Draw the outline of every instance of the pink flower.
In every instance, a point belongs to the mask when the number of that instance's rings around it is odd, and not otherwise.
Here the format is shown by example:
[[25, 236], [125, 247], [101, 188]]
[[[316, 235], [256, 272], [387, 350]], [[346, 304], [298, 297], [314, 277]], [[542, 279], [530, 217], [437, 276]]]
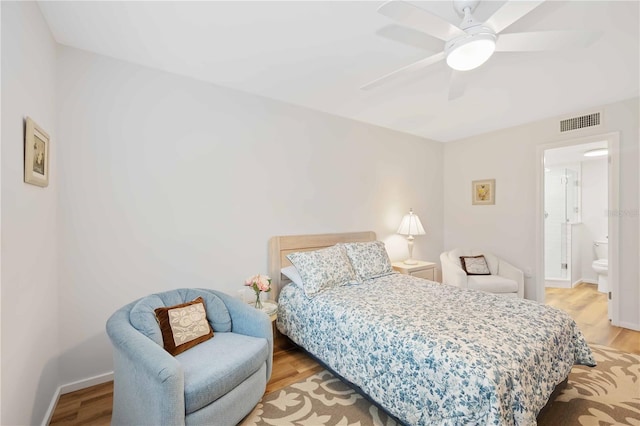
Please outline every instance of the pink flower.
[[271, 280], [268, 276], [259, 274], [250, 277], [246, 280], [244, 285], [252, 287], [256, 293], [263, 292], [268, 292], [271, 290], [270, 286]]

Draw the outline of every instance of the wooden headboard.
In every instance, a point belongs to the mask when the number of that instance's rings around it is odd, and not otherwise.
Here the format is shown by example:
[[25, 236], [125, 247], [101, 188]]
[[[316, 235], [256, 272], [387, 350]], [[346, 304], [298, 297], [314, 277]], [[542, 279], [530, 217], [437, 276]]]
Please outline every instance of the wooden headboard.
[[282, 268], [292, 264], [286, 257], [290, 253], [302, 251], [311, 251], [332, 246], [338, 243], [376, 241], [376, 234], [370, 230], [364, 232], [325, 234], [303, 235], [281, 236], [272, 237], [269, 241], [269, 275], [272, 279], [272, 290], [270, 293], [270, 297], [277, 301], [281, 289], [291, 281], [280, 272]]

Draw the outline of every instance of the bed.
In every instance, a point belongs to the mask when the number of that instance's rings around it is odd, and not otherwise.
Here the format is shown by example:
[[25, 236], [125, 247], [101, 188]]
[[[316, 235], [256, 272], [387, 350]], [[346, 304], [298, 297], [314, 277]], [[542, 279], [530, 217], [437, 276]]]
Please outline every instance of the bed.
[[[319, 360], [343, 379], [355, 385], [371, 399], [403, 423], [414, 425], [504, 424], [533, 425], [557, 385], [565, 381], [574, 364], [595, 365], [591, 352], [574, 321], [562, 311], [534, 302], [448, 286], [410, 276], [388, 271], [365, 280], [356, 273], [358, 279], [308, 295], [306, 284], [293, 283], [280, 272], [291, 264], [290, 256], [304, 273], [300, 258], [325, 251], [337, 244], [357, 242], [346, 247], [370, 247], [376, 239], [374, 232], [273, 237], [270, 241], [270, 271], [274, 293], [279, 302], [277, 325], [278, 330]], [[361, 263], [380, 260], [370, 256], [349, 259], [354, 271], [363, 269]]]

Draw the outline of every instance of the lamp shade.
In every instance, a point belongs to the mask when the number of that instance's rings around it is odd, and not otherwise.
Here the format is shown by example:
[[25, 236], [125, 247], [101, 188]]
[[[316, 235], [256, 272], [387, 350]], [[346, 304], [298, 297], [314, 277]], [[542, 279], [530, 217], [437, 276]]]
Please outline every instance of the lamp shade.
[[400, 225], [397, 231], [398, 234], [405, 235], [424, 235], [425, 231], [422, 225], [418, 216], [410, 209], [410, 212], [404, 216]]

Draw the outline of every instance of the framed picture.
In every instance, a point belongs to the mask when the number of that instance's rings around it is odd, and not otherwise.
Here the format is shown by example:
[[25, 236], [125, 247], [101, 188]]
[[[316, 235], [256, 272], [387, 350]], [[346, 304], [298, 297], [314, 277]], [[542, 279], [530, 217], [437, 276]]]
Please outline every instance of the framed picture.
[[43, 187], [47, 187], [49, 180], [49, 149], [50, 139], [48, 134], [41, 128], [28, 116], [26, 122], [25, 144], [24, 151], [24, 182]]
[[478, 180], [472, 182], [472, 205], [491, 205], [495, 204], [495, 179], [489, 179], [485, 180]]

